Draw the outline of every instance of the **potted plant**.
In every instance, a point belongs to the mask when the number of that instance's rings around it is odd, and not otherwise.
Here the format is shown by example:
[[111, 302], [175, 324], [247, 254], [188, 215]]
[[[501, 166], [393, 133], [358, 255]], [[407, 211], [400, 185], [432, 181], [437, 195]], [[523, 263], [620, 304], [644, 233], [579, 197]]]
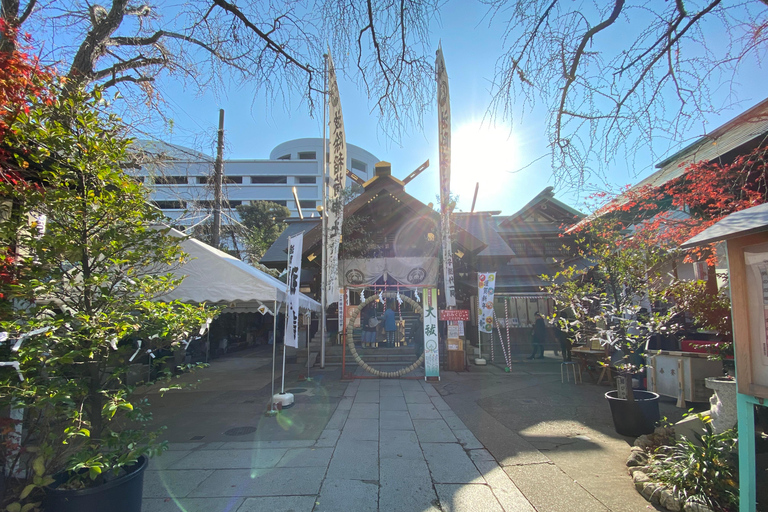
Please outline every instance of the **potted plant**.
[[12, 207], [0, 223], [0, 231], [7, 253], [0, 292], [2, 360], [8, 363], [0, 371], [0, 410], [10, 415], [10, 427], [4, 430], [2, 461], [8, 475], [2, 508], [12, 512], [42, 509], [53, 512], [100, 510], [140, 511], [143, 470], [148, 457], [164, 450], [157, 433], [143, 425], [152, 418], [143, 410], [146, 403], [126, 381], [128, 365], [137, 353], [150, 357], [162, 350], [170, 354], [183, 341], [198, 333], [214, 313], [203, 306], [155, 300], [178, 284], [168, 272], [186, 260], [177, 241], [161, 228], [162, 214], [148, 203], [142, 186], [119, 169], [130, 143], [118, 119], [101, 113], [104, 101], [99, 91], [58, 97], [55, 84], [51, 84], [47, 95], [29, 100], [29, 108], [10, 119], [3, 140], [0, 194]]
[[617, 389], [605, 394], [609, 402], [616, 431], [622, 435], [635, 436], [652, 432], [659, 417], [658, 394], [633, 388], [633, 378], [642, 379], [645, 362], [643, 353], [647, 338], [652, 333], [660, 331], [674, 312], [653, 310], [652, 305], [660, 300], [666, 279], [662, 269], [667, 254], [655, 246], [633, 246], [626, 226], [618, 218], [608, 216], [596, 218], [580, 226], [573, 248], [580, 259], [565, 265], [555, 276], [542, 276], [551, 283], [547, 288], [554, 298], [557, 310], [566, 313], [558, 316], [559, 327], [575, 340], [590, 343], [596, 339], [612, 353], [611, 366], [616, 375]]

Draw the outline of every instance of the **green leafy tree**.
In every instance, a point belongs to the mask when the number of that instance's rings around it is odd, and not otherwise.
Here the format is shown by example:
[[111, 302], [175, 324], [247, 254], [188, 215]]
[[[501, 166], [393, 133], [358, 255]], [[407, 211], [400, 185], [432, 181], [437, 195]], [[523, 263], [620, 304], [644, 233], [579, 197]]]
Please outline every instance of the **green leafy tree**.
[[250, 204], [237, 206], [237, 212], [240, 217], [242, 238], [249, 261], [258, 262], [264, 254], [277, 239], [286, 227], [284, 220], [290, 217], [290, 210], [286, 207], [270, 201], [255, 201]]
[[0, 373], [0, 408], [24, 409], [24, 436], [20, 450], [2, 450], [3, 462], [12, 469], [28, 467], [27, 478], [11, 484], [5, 500], [32, 503], [53, 474], [84, 469], [69, 485], [82, 486], [101, 482], [106, 474], [136, 461], [142, 455], [162, 451], [157, 432], [141, 424], [150, 418], [141, 411], [144, 403], [125, 382], [126, 365], [141, 339], [141, 351], [172, 350], [201, 331], [201, 326], [216, 313], [207, 307], [157, 300], [179, 283], [169, 272], [187, 260], [176, 239], [162, 229], [162, 214], [148, 204], [142, 187], [118, 168], [131, 141], [123, 137], [124, 128], [115, 116], [100, 113], [105, 102], [98, 90], [91, 95], [72, 95], [57, 101], [56, 85], [45, 101], [31, 97], [29, 110], [15, 113], [2, 142], [7, 157], [0, 168], [0, 196], [11, 202], [12, 208], [0, 223], [0, 238], [14, 264], [0, 284], [3, 310], [0, 332], [5, 332], [14, 346], [3, 349], [3, 360], [15, 362], [19, 370]]

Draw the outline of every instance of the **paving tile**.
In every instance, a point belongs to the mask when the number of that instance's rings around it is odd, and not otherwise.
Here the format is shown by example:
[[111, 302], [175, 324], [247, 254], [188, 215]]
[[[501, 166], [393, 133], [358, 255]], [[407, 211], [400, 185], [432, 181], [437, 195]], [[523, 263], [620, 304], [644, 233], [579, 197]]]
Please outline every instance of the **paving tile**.
[[353, 419], [379, 419], [379, 403], [362, 403], [356, 401], [350, 410], [348, 418]]
[[378, 390], [372, 391], [364, 391], [360, 390], [355, 397], [355, 404], [362, 403], [373, 403], [378, 404], [380, 399], [380, 395]]
[[[242, 505], [236, 512], [262, 512], [266, 511], [273, 512], [312, 512], [316, 502], [317, 496], [276, 496], [274, 497], [269, 497], [247, 498]], [[200, 512], [219, 512], [218, 509], [213, 508], [209, 510]]]
[[423, 443], [422, 449], [433, 479], [434, 483], [452, 483], [463, 484], [484, 482], [480, 473], [465, 451], [456, 443]]
[[431, 403], [426, 404], [410, 403], [408, 405], [408, 410], [412, 419], [416, 420], [427, 419], [431, 419], [442, 420], [442, 417], [440, 413]]
[[404, 396], [408, 404], [431, 404], [430, 398], [425, 392], [421, 391], [404, 391]]
[[[524, 512], [535, 512], [535, 510], [522, 493], [500, 466], [493, 459], [489, 460], [481, 453], [474, 454], [470, 452], [470, 457], [474, 462], [486, 482], [490, 487], [493, 493], [505, 511]], [[472, 450], [475, 452], [483, 452], [486, 450]]]
[[300, 448], [287, 450], [277, 465], [279, 467], [327, 467], [333, 453], [333, 447], [325, 447], [321, 448]]
[[352, 405], [354, 402], [354, 397], [352, 396], [346, 396], [341, 398], [341, 399], [337, 405], [336, 410], [347, 410], [351, 409]]
[[451, 411], [451, 409], [449, 405], [444, 401], [442, 397], [436, 396], [432, 396], [431, 399], [432, 404], [434, 405], [437, 410], [442, 411]]
[[187, 443], [181, 442], [183, 443], [168, 443], [168, 451], [174, 451], [178, 450], [185, 451], [189, 451], [201, 448], [207, 443], [195, 442], [191, 442]]
[[314, 512], [326, 511], [333, 512], [344, 511], [367, 512], [379, 512], [378, 500], [379, 488], [378, 481], [365, 481], [353, 479], [326, 478], [324, 482], [319, 496], [316, 501]]
[[185, 497], [198, 487], [202, 482], [212, 475], [213, 470], [166, 470], [154, 471], [146, 470], [144, 475], [143, 492], [143, 496], [149, 498], [178, 498]]
[[376, 379], [371, 379], [367, 380], [363, 380], [359, 381], [358, 390], [358, 394], [361, 392], [369, 392], [374, 391], [378, 392], [380, 388], [380, 381]]
[[386, 411], [399, 410], [403, 411], [407, 410], [407, 405], [403, 396], [402, 395], [398, 396], [381, 396], [379, 404], [381, 411]]
[[379, 476], [379, 441], [360, 441], [356, 440], [346, 441], [341, 439], [337, 445], [328, 468], [327, 477], [344, 480], [378, 480]]
[[379, 447], [379, 455], [380, 459], [397, 459], [424, 460], [424, 456], [416, 435], [414, 431], [385, 430], [381, 432]]
[[391, 386], [383, 387], [380, 388], [380, 397], [387, 397], [392, 396], [403, 397], [404, 395], [403, 391], [398, 385], [397, 387]]
[[442, 419], [436, 420], [420, 420], [414, 419], [412, 421], [420, 443], [456, 443], [457, 439], [449, 427]]
[[234, 469], [267, 468], [276, 466], [288, 449], [261, 449], [255, 448], [246, 450], [215, 450], [191, 452], [184, 458], [172, 464], [170, 469]]
[[258, 440], [260, 441], [244, 442], [223, 442], [217, 450], [249, 450], [272, 449], [283, 449], [307, 447], [314, 445], [314, 440], [282, 440], [266, 441]]
[[301, 495], [316, 495], [319, 491], [326, 469], [322, 467], [310, 467], [306, 468], [277, 468], [246, 470], [239, 469], [215, 471], [191, 493], [189, 497], [213, 497], [236, 496], [253, 497], [266, 496]]
[[458, 485], [456, 484], [436, 484], [435, 487], [439, 500], [442, 512], [504, 512], [501, 506], [489, 487], [484, 484]]
[[425, 460], [381, 459], [380, 468], [379, 511], [402, 511], [439, 512], [436, 496]]
[[530, 464], [522, 466], [510, 466], [502, 468], [537, 511], [553, 511], [566, 510], [570, 512], [605, 512], [609, 510], [603, 504], [554, 464]]
[[413, 430], [414, 428], [408, 411], [384, 411], [381, 413], [380, 424], [380, 430]]
[[150, 470], [166, 469], [171, 465], [193, 452], [190, 451], [185, 451], [180, 450], [176, 451], [167, 451], [149, 459], [147, 469]]
[[432, 384], [425, 382], [421, 381], [423, 382], [420, 382], [422, 389], [431, 397], [436, 397], [440, 396], [439, 392], [438, 391]]
[[450, 411], [440, 411], [441, 416], [446, 422], [452, 430], [466, 430], [467, 428], [466, 426], [454, 412]]
[[465, 450], [471, 450], [482, 449], [483, 445], [476, 438], [469, 429], [465, 430], [451, 430]]
[[342, 430], [336, 429], [325, 429], [321, 434], [315, 444], [316, 447], [334, 447], [339, 439]]
[[355, 440], [377, 441], [379, 433], [379, 419], [354, 419], [350, 418], [346, 422], [343, 430], [340, 439]]
[[346, 421], [348, 416], [349, 410], [337, 410], [333, 414], [326, 425], [324, 429], [342, 429]]
[[182, 498], [178, 499], [158, 498], [146, 498], [142, 500], [142, 512], [210, 512], [214, 511], [219, 512], [243, 512], [244, 508], [240, 508], [245, 499], [232, 497], [228, 498]]

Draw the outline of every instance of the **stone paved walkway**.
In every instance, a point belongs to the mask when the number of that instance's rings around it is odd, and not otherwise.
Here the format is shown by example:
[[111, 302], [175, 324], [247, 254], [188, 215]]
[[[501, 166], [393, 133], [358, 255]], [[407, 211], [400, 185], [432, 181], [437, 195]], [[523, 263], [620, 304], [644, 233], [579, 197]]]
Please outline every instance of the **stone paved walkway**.
[[[151, 462], [145, 476], [144, 512], [184, 511], [188, 512], [323, 511], [484, 511], [531, 511], [535, 510], [492, 456], [439, 395], [432, 385], [419, 380], [368, 380], [352, 381], [339, 399], [335, 410], [317, 439], [263, 440], [228, 442], [171, 443], [171, 450]], [[281, 422], [280, 417], [268, 421]]]

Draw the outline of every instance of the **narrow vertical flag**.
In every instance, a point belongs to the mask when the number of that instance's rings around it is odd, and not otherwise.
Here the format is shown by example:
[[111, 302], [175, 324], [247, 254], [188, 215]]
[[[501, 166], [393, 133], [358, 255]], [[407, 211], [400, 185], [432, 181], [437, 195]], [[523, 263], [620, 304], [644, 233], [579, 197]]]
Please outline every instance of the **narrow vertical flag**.
[[287, 297], [286, 318], [287, 324], [285, 334], [285, 345], [291, 347], [298, 348], [299, 310], [299, 294], [302, 256], [303, 248], [303, 232], [290, 237], [289, 238], [287, 278]]
[[345, 185], [346, 173], [347, 151], [341, 104], [334, 65], [329, 50], [328, 63], [329, 126], [330, 144], [329, 177], [328, 190], [327, 248], [325, 265], [327, 286], [326, 297], [331, 301], [336, 300], [339, 294], [338, 281], [338, 265], [339, 247], [341, 241], [343, 218], [343, 192]]
[[424, 290], [423, 307], [424, 340], [425, 374], [426, 377], [439, 377], [439, 352], [437, 292], [437, 288], [428, 288]]
[[492, 333], [494, 310], [495, 276], [496, 272], [486, 273], [482, 273], [478, 272], [478, 328], [481, 332]]
[[456, 303], [452, 250], [450, 235], [450, 179], [451, 157], [451, 121], [448, 79], [441, 47], [437, 49], [436, 69], [438, 112], [439, 152], [439, 164], [441, 230], [443, 258], [444, 287], [447, 307], [455, 307]]

